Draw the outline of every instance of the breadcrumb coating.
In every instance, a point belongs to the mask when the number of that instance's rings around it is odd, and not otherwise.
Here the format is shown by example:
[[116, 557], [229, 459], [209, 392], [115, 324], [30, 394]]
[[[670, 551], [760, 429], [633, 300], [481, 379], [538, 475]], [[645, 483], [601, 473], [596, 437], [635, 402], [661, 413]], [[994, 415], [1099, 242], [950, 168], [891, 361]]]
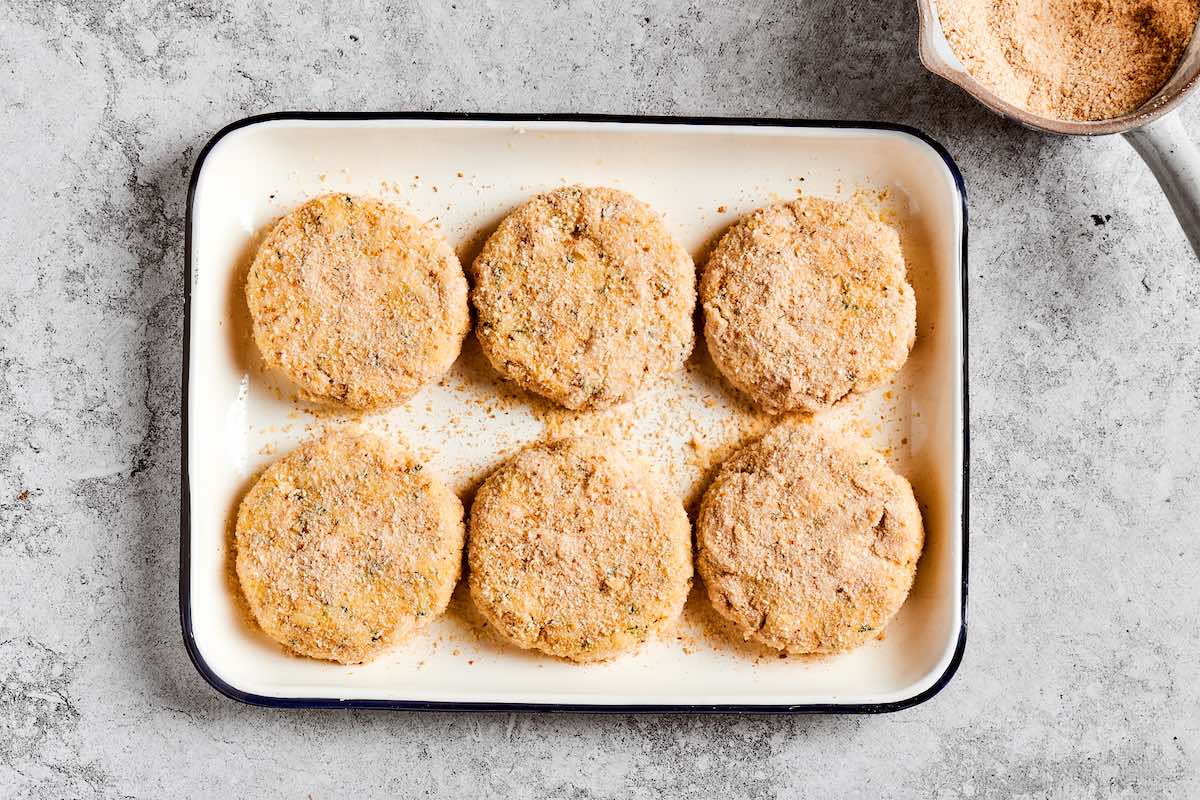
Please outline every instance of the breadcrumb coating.
[[464, 535], [463, 507], [457, 497], [418, 464], [369, 434], [330, 433], [303, 445], [268, 468], [242, 501], [236, 523], [236, 572], [255, 621], [273, 639], [299, 655], [345, 663], [368, 661], [388, 644], [399, 643], [444, 611], [460, 573]]
[[297, 385], [306, 399], [362, 410], [380, 409], [403, 401], [447, 372], [457, 357], [469, 326], [466, 279], [454, 251], [435, 231], [400, 208], [375, 200], [342, 193], [314, 198], [280, 220], [259, 247], [247, 279], [246, 296], [253, 321], [254, 338], [267, 364], [284, 372]]
[[480, 489], [471, 510], [468, 552], [470, 593], [479, 610], [504, 638], [521, 647], [581, 662], [604, 660], [632, 649], [678, 617], [691, 586], [692, 566], [690, 526], [681, 502], [652, 475], [634, 468], [616, 453], [612, 443], [599, 439], [575, 438], [527, 447], [489, 477]]
[[680, 369], [691, 351], [694, 339], [695, 267], [688, 253], [675, 239], [657, 213], [630, 194], [610, 188], [571, 186], [538, 195], [510, 214], [488, 240], [473, 265], [472, 301], [478, 315], [476, 334], [486, 356], [496, 370], [519, 385], [571, 409], [602, 408], [621, 403], [666, 374]]
[[716, 365], [729, 382], [768, 413], [824, 411], [850, 395], [868, 392], [890, 379], [903, 365], [915, 340], [916, 308], [896, 230], [851, 205], [815, 198], [805, 198], [760, 209], [739, 220], [717, 243], [702, 274], [700, 288], [706, 343]]
[[745, 637], [791, 654], [837, 653], [857, 647], [880, 633], [903, 604], [912, 584], [924, 539], [921, 516], [910, 485], [865, 443], [823, 431], [812, 424], [785, 423], [725, 461], [703, 498], [697, 524], [697, 566], [715, 610], [733, 623]]

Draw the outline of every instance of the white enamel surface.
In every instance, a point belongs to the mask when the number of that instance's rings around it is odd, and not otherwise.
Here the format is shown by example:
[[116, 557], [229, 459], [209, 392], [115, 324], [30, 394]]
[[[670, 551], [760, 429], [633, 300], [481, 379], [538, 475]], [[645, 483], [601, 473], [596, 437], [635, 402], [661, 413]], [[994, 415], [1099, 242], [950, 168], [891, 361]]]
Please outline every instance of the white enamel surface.
[[[961, 623], [963, 464], [961, 261], [963, 221], [955, 179], [934, 149], [906, 133], [855, 129], [701, 126], [568, 122], [369, 121], [272, 121], [237, 129], [216, 143], [201, 168], [193, 208], [188, 454], [191, 496], [190, 608], [196, 649], [213, 674], [240, 691], [270, 697], [578, 704], [782, 705], [882, 703], [907, 700], [932, 686], [951, 663]], [[424, 633], [367, 665], [347, 667], [288, 656], [245, 621], [230, 576], [229, 525], [254, 474], [325, 422], [287, 399], [295, 391], [280, 377], [266, 373], [246, 338], [247, 320], [240, 285], [258, 230], [307, 197], [335, 189], [382, 196], [436, 221], [464, 260], [506, 212], [534, 192], [566, 182], [605, 184], [631, 191], [658, 209], [694, 255], [741, 214], [797, 192], [848, 199], [854, 190], [889, 191], [882, 205], [901, 229], [919, 309], [917, 346], [894, 385], [836, 413], [830, 424], [868, 430], [896, 467], [911, 479], [925, 516], [927, 542], [913, 593], [882, 639], [844, 656], [808, 661], [756, 656], [705, 631], [705, 599], [694, 591], [679, 635], [653, 640], [637, 653], [603, 665], [572, 665], [496, 644], [463, 621], [469, 603], [460, 592], [449, 613]], [[482, 402], [497, 390], [472, 338], [449, 379], [388, 414], [367, 417], [362, 424], [409, 443], [462, 494], [507, 453], [543, 434], [543, 423], [520, 398], [487, 408]], [[682, 495], [702, 482], [687, 442], [693, 436], [714, 447], [729, 440], [730, 399], [708, 369], [695, 367], [637, 403], [626, 449], [651, 459]]]

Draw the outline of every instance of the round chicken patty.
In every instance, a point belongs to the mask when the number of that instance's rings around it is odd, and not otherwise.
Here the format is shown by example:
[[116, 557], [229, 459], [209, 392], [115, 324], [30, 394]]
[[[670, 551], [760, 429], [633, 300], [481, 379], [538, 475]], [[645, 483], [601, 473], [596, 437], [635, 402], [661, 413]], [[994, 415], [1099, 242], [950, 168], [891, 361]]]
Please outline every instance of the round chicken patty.
[[678, 618], [690, 588], [692, 573], [690, 526], [681, 502], [651, 474], [634, 468], [614, 453], [614, 445], [597, 439], [575, 438], [527, 447], [490, 476], [479, 490], [471, 510], [468, 544], [469, 586], [475, 605], [494, 628], [512, 644], [580, 662], [604, 660], [632, 649]]
[[435, 231], [407, 212], [377, 200], [344, 194], [330, 194], [310, 200], [280, 220], [261, 243], [247, 276], [246, 297], [253, 321], [253, 337], [267, 364], [284, 372], [300, 388], [303, 398], [367, 411], [405, 401], [424, 385], [442, 377], [456, 360], [469, 327], [466, 277], [453, 250]]
[[697, 523], [697, 566], [715, 611], [730, 620], [744, 637], [792, 654], [825, 654], [849, 650], [878, 635], [904, 603], [913, 581], [924, 538], [921, 516], [910, 485], [863, 441], [852, 441], [807, 425], [783, 424], [725, 461], [703, 498]]
[[299, 655], [345, 663], [363, 663], [387, 645], [403, 640], [444, 611], [459, 576], [465, 532], [463, 507], [457, 497], [416, 463], [369, 434], [331, 433], [305, 444], [269, 467], [241, 502], [236, 525], [236, 572], [255, 621], [270, 637]]
[[763, 207], [740, 220], [722, 237], [711, 254], [700, 281], [706, 343], [716, 366], [729, 382], [769, 414], [798, 410], [813, 413], [829, 408], [849, 395], [864, 393], [886, 382], [902, 367], [915, 340], [916, 306], [896, 230], [852, 206], [815, 197]]
[[662, 376], [681, 369], [694, 342], [695, 272], [693, 261], [656, 212], [630, 194], [610, 188], [570, 186], [535, 196], [504, 219], [474, 262], [472, 300], [478, 316], [476, 333], [486, 357], [497, 371], [524, 388], [571, 409], [604, 408], [623, 402]]

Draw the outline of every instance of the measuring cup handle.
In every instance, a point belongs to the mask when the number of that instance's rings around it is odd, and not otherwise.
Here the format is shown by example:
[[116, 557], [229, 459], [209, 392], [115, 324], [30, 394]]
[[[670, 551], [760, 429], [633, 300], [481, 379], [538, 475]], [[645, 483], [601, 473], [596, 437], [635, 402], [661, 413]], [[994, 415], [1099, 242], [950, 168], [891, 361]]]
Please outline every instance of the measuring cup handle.
[[1128, 131], [1124, 134], [1154, 174], [1171, 205], [1187, 237], [1196, 253], [1200, 257], [1200, 151], [1189, 137], [1177, 112], [1172, 112], [1142, 127]]

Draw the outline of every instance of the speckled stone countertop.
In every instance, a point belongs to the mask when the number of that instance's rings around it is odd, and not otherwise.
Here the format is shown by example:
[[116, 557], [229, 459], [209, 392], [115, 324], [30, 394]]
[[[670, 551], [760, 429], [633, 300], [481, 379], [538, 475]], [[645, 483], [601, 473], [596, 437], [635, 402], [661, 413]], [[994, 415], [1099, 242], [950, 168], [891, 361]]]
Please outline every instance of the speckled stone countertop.
[[[919, 66], [913, 4], [886, 0], [745, 3], [493, 2], [289, 4], [42, 2], [7, 0], [0, 12], [0, 464], [0, 797], [283, 797], [494, 795], [505, 797], [1195, 797], [1200, 796], [1200, 551], [1200, 268], [1148, 172], [1122, 139], [1057, 139], [1007, 125]], [[183, 231], [187, 180], [197, 152], [217, 129], [244, 115], [282, 109], [588, 112], [880, 119], [920, 126], [947, 146], [963, 170], [970, 195], [971, 587], [968, 651], [956, 679], [928, 704], [884, 717], [627, 717], [266, 711], [236, 704], [207, 687], [182, 649], [177, 614]], [[1200, 101], [1182, 110], [1191, 130], [1200, 130]]]

